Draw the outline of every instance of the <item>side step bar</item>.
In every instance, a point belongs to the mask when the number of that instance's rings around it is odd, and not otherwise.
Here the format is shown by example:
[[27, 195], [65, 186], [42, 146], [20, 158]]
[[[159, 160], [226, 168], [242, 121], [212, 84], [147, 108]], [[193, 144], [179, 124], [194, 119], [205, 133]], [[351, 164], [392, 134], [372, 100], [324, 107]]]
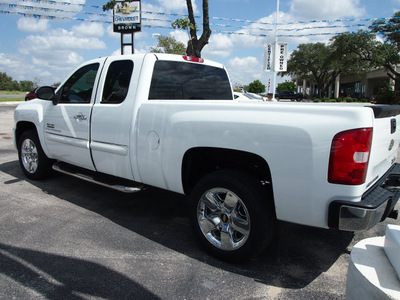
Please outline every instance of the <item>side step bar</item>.
[[82, 168], [77, 167], [61, 162], [56, 162], [52, 167], [55, 171], [75, 177], [93, 183], [116, 190], [126, 193], [133, 193], [141, 191], [145, 189], [145, 185], [125, 179], [113, 176], [92, 171]]

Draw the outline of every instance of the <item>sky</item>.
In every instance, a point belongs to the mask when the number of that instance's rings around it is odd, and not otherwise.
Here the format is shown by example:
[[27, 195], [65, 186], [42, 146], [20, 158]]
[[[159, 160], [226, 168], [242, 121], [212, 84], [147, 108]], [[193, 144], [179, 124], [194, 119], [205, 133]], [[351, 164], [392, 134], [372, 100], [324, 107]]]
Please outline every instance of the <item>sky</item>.
[[[260, 80], [267, 88], [271, 86], [273, 72], [264, 72], [264, 45], [275, 41], [275, 32], [279, 43], [287, 43], [289, 55], [299, 44], [320, 42], [327, 43], [332, 36], [344, 32], [366, 29], [375, 19], [392, 17], [400, 8], [400, 0], [261, 0], [209, 0], [210, 25], [212, 32], [209, 44], [204, 47], [202, 53], [203, 58], [219, 62], [226, 66], [233, 85], [246, 85], [255, 80]], [[103, 12], [101, 7], [108, 0], [0, 0], [0, 72], [4, 72], [15, 80], [30, 80], [40, 85], [51, 85], [57, 82], [61, 82], [77, 67], [84, 62], [94, 58], [121, 54], [121, 34], [113, 32], [111, 11]], [[158, 43], [158, 35], [170, 35], [186, 45], [188, 38], [187, 31], [171, 28], [171, 22], [187, 15], [186, 0], [141, 0], [142, 31], [134, 34], [135, 53], [145, 53]], [[198, 28], [202, 29], [202, 0], [192, 0], [195, 12]], [[278, 83], [289, 78], [278, 78]], [[125, 48], [125, 52], [130, 52], [130, 48]], [[276, 15], [279, 2], [279, 13]], [[201, 29], [197, 34], [200, 38]]]

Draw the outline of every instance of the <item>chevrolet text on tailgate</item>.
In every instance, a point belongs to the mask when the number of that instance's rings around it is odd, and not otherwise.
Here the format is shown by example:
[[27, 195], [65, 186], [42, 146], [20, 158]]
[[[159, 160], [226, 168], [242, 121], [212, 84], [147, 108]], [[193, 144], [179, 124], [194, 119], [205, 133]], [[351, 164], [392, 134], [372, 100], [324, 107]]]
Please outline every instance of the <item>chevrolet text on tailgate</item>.
[[38, 99], [20, 104], [15, 111], [14, 137], [22, 170], [29, 179], [37, 180], [48, 176], [52, 169], [125, 192], [138, 192], [148, 185], [188, 195], [188, 214], [196, 236], [210, 253], [224, 260], [247, 259], [265, 249], [271, 241], [280, 220], [318, 227], [353, 231], [366, 230], [388, 217], [397, 217], [396, 205], [400, 191], [400, 166], [395, 163], [400, 139], [399, 120], [400, 106], [244, 102], [234, 101], [229, 78], [223, 65], [199, 58], [162, 54], [141, 54], [102, 58], [90, 61], [80, 67], [54, 92], [50, 86], [38, 89]]

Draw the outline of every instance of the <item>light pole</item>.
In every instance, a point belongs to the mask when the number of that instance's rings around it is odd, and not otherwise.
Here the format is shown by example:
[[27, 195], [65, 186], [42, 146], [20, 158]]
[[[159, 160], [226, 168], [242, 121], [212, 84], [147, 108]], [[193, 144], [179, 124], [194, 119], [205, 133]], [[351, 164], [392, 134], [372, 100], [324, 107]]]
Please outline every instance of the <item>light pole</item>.
[[274, 66], [273, 86], [273, 91], [272, 100], [277, 100], [275, 99], [276, 83], [276, 78], [277, 74], [276, 67], [276, 61], [279, 49], [278, 42], [278, 30], [279, 12], [279, 0], [277, 0], [277, 10], [276, 14], [275, 31], [275, 42], [274, 49], [275, 55], [274, 59], [275, 61], [273, 62]]

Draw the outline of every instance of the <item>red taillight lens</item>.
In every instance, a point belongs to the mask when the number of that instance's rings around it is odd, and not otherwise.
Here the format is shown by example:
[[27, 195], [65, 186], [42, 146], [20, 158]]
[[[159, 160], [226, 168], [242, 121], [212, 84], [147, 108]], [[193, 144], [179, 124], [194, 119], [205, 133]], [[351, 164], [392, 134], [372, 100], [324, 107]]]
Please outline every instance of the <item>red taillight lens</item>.
[[204, 61], [204, 59], [202, 58], [187, 56], [183, 56], [183, 59], [187, 61], [197, 62], [199, 63], [203, 63]]
[[371, 146], [373, 128], [361, 128], [363, 129], [358, 129], [341, 132], [335, 135], [332, 142], [328, 174], [328, 182], [332, 183], [350, 185], [359, 185], [364, 183], [366, 179], [366, 175], [368, 166]]

